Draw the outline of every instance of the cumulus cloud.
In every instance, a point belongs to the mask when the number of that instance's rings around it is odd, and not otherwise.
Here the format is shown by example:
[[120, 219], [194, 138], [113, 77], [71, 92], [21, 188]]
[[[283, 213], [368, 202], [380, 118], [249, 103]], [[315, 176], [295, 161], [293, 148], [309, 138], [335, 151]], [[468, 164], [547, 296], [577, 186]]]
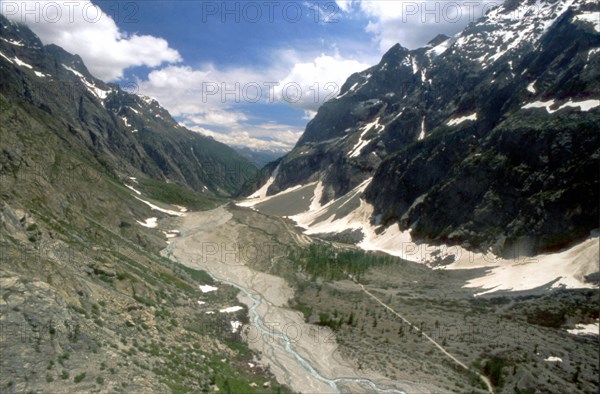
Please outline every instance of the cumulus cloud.
[[345, 80], [353, 73], [369, 68], [369, 63], [344, 58], [338, 54], [329, 55], [321, 54], [310, 59], [311, 54], [302, 54], [290, 49], [280, 56], [273, 56], [285, 60], [266, 69], [257, 70], [237, 67], [225, 69], [219, 69], [213, 65], [205, 65], [195, 69], [188, 66], [168, 66], [158, 70], [154, 70], [149, 73], [147, 79], [138, 81], [141, 92], [156, 98], [176, 116], [201, 112], [216, 108], [226, 108], [242, 103], [285, 103], [309, 113], [315, 112], [322, 103], [336, 96]]
[[437, 34], [453, 34], [459, 31], [469, 23], [484, 15], [491, 6], [501, 4], [503, 1], [480, 1], [476, 2], [467, 0], [450, 1], [436, 0], [413, 1], [399, 0], [374, 1], [368, 0], [336, 0], [337, 4], [341, 13], [351, 17], [357, 13], [366, 17], [368, 22], [364, 29], [372, 35], [380, 50], [384, 52], [397, 43], [409, 48], [415, 48], [423, 46]]
[[232, 146], [243, 147], [247, 147], [257, 151], [286, 152], [292, 149], [295, 144], [302, 134], [302, 130], [298, 130], [286, 125], [270, 123], [248, 126], [249, 130], [242, 130], [236, 129], [225, 132], [217, 132], [212, 129], [192, 124], [188, 121], [181, 124], [191, 130], [213, 138], [218, 141]]
[[[351, 74], [367, 68], [371, 65], [352, 59], [345, 59], [338, 54], [330, 55], [321, 54], [313, 59], [306, 61], [299, 61], [295, 63], [285, 77], [279, 81], [276, 92], [279, 99], [305, 111], [305, 116], [310, 117], [318, 109], [320, 105], [338, 95], [342, 85]], [[296, 58], [301, 57], [296, 54]]]
[[221, 68], [208, 64], [194, 68], [182, 65], [171, 65], [150, 72], [145, 80], [138, 80], [139, 92], [155, 98], [187, 127], [231, 145], [246, 146], [259, 150], [285, 151], [290, 150], [299, 138], [303, 131], [286, 125], [264, 123], [257, 126], [247, 114], [239, 110], [239, 106], [251, 104], [277, 105], [289, 105], [304, 112], [304, 120], [312, 119], [323, 102], [336, 96], [341, 86], [351, 74], [366, 69], [369, 64], [342, 57], [338, 54], [328, 55], [317, 55], [285, 50], [274, 54], [273, 58], [284, 59], [274, 63], [268, 68], [259, 70], [241, 67]]
[[186, 117], [187, 120], [198, 124], [213, 126], [228, 127], [234, 127], [238, 125], [242, 122], [247, 121], [248, 117], [243, 113], [232, 111], [214, 110], [210, 110], [204, 112]]
[[113, 19], [88, 0], [69, 1], [31, 0], [16, 1], [0, 0], [0, 12], [10, 20], [25, 23], [38, 35], [44, 44], [53, 43], [72, 53], [80, 55], [93, 75], [108, 82], [122, 78], [124, 69], [134, 66], [158, 67], [162, 64], [181, 61], [181, 57], [177, 50], [170, 47], [167, 41], [162, 38], [148, 35], [129, 34], [120, 30]]
[[[256, 102], [268, 100], [269, 86], [268, 73], [242, 68], [218, 69], [214, 66], [209, 64], [195, 68], [188, 66], [167, 66], [150, 72], [145, 80], [137, 80], [140, 92], [155, 98], [175, 116], [184, 116], [218, 110], [224, 110], [240, 103]], [[257, 101], [257, 91], [260, 96]]]

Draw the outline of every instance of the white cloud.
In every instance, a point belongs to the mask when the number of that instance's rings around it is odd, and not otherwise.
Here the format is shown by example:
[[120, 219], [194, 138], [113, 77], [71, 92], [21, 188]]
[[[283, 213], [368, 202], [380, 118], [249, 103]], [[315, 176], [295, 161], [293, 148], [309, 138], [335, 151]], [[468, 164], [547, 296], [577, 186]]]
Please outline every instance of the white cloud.
[[239, 67], [220, 69], [209, 63], [195, 68], [188, 66], [171, 65], [149, 72], [147, 79], [137, 81], [141, 93], [155, 98], [174, 116], [180, 117], [187, 127], [228, 144], [259, 149], [281, 151], [290, 150], [303, 132], [287, 125], [271, 125], [267, 122], [257, 127], [249, 115], [239, 110], [240, 105], [258, 104], [289, 105], [304, 112], [303, 119], [309, 120], [314, 117], [319, 106], [327, 99], [335, 97], [344, 81], [353, 73], [367, 68], [368, 64], [334, 55], [300, 53], [293, 50], [283, 50], [273, 54], [273, 59], [279, 59], [266, 69], [257, 70]]
[[273, 64], [267, 69], [257, 70], [242, 68], [219, 69], [209, 64], [196, 69], [186, 66], [169, 66], [149, 72], [147, 80], [138, 81], [140, 91], [155, 98], [176, 116], [205, 112], [207, 108], [227, 108], [242, 103], [287, 103], [293, 107], [307, 111], [316, 111], [321, 104], [337, 95], [341, 86], [352, 73], [366, 69], [371, 64], [351, 59], [346, 59], [338, 54], [330, 55], [321, 54], [311, 58], [312, 54], [304, 54], [291, 50], [286, 50], [273, 57], [286, 60]]
[[247, 116], [243, 113], [232, 111], [212, 110], [186, 117], [187, 120], [196, 124], [225, 127], [237, 127], [240, 123], [248, 120]]
[[227, 132], [216, 132], [210, 129], [184, 122], [181, 124], [191, 130], [213, 138], [218, 141], [233, 146], [241, 146], [250, 148], [259, 151], [284, 152], [290, 151], [302, 134], [302, 130], [295, 130], [289, 126], [277, 124], [265, 124], [254, 126], [249, 126], [252, 131], [239, 130], [235, 130]]
[[397, 0], [374, 1], [370, 0], [336, 0], [340, 11], [348, 16], [354, 15], [358, 13], [368, 19], [365, 30], [372, 35], [381, 52], [384, 52], [397, 43], [409, 48], [414, 48], [423, 46], [436, 35], [440, 33], [453, 34], [465, 27], [468, 23], [477, 19], [493, 4], [501, 4], [502, 0], [475, 2], [467, 0], [452, 1], [434, 0], [419, 1]]
[[27, 24], [40, 38], [44, 44], [53, 43], [72, 53], [80, 55], [91, 73], [98, 78], [109, 81], [121, 78], [125, 69], [134, 66], [142, 66], [156, 67], [166, 62], [169, 63], [181, 61], [181, 57], [177, 50], [170, 48], [168, 42], [161, 38], [148, 35], [129, 34], [120, 30], [112, 18], [88, 0], [69, 1], [31, 0], [16, 1], [0, 0], [0, 12], [11, 20]]
[[352, 10], [353, 4], [356, 1], [346, 0], [336, 0], [336, 3], [339, 11], [348, 12], [349, 12]]
[[299, 61], [293, 65], [291, 69], [285, 77], [279, 81], [279, 85], [276, 90], [279, 100], [286, 102], [295, 107], [307, 111], [307, 115], [317, 110], [322, 103], [337, 96], [342, 85], [351, 74], [367, 68], [371, 65], [352, 59], [346, 59], [337, 54], [329, 55], [322, 54], [309, 61]]
[[210, 110], [224, 110], [240, 103], [254, 102], [258, 85], [260, 95], [260, 101], [264, 102], [268, 97], [268, 71], [261, 72], [243, 68], [219, 69], [209, 64], [196, 69], [189, 66], [169, 66], [150, 72], [146, 80], [139, 80], [138, 85], [141, 93], [155, 98], [175, 116], [183, 116], [204, 113]]
[[303, 119], [307, 120], [311, 120], [316, 116], [317, 112], [318, 111], [305, 110], [304, 113]]

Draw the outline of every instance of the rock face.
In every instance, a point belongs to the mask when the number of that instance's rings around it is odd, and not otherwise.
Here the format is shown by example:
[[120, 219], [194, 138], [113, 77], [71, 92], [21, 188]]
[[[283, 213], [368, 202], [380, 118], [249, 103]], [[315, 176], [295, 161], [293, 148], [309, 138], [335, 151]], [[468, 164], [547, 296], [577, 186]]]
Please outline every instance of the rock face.
[[[249, 384], [266, 373], [257, 370], [248, 375], [242, 368], [220, 369], [228, 363], [245, 366], [254, 356], [230, 329], [230, 316], [204, 314], [207, 308], [225, 308], [235, 303], [237, 291], [224, 285], [208, 297], [198, 287], [213, 283], [208, 274], [186, 268], [159, 255], [169, 237], [176, 237], [173, 220], [185, 210], [169, 202], [195, 209], [205, 208], [237, 192], [256, 170], [229, 147], [180, 127], [156, 101], [132, 94], [93, 78], [79, 59], [55, 46], [44, 46], [27, 27], [10, 23], [0, 14], [0, 348], [1, 392], [208, 392], [210, 387], [235, 377], [241, 391], [250, 391]], [[235, 319], [244, 322], [244, 311]]]
[[294, 149], [280, 161], [276, 178], [267, 191], [270, 196], [295, 185], [319, 181], [323, 184], [321, 204], [342, 197], [362, 182], [372, 178], [362, 198], [375, 207], [373, 222], [386, 226], [398, 222], [401, 229], [412, 229], [413, 237], [436, 242], [461, 243], [481, 247], [493, 246], [498, 252], [515, 243], [527, 244], [533, 251], [557, 248], [585, 236], [598, 225], [598, 178], [600, 102], [600, 38], [598, 22], [599, 7], [595, 2], [577, 1], [536, 2], [515, 1], [496, 7], [454, 37], [437, 36], [424, 48], [409, 50], [397, 44], [386, 53], [379, 64], [349, 77], [339, 95], [322, 106]]
[[[48, 132], [59, 136], [66, 144], [91, 156], [109, 171], [119, 175], [144, 175], [157, 180], [176, 183], [198, 191], [206, 191], [218, 195], [228, 196], [237, 194], [244, 183], [255, 176], [256, 168], [231, 148], [212, 139], [190, 131], [181, 126], [153, 99], [135, 94], [136, 87], [132, 85], [125, 90], [114, 84], [107, 84], [93, 77], [78, 56], [73, 55], [54, 45], [45, 46], [27, 27], [15, 24], [0, 15], [0, 28], [2, 35], [0, 42], [0, 91], [4, 99], [22, 108], [34, 119], [48, 126]], [[15, 152], [5, 149], [2, 154], [4, 163], [10, 161]], [[18, 132], [5, 123], [4, 129], [8, 132]]]

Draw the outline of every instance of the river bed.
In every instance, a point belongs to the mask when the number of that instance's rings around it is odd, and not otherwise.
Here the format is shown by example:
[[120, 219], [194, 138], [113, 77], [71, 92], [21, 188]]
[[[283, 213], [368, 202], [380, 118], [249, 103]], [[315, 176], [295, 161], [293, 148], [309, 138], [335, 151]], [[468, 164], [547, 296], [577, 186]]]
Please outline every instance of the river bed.
[[180, 236], [172, 239], [170, 244], [162, 254], [191, 268], [206, 270], [217, 281], [240, 289], [239, 300], [247, 306], [249, 311], [250, 326], [245, 328], [245, 338], [252, 349], [260, 354], [260, 363], [271, 370], [279, 382], [298, 392], [334, 392], [378, 392], [401, 393], [418, 389], [411, 381], [401, 385], [366, 369], [358, 371], [350, 361], [341, 357], [333, 333], [328, 329], [306, 323], [301, 313], [287, 308], [288, 302], [294, 295], [294, 291], [282, 278], [254, 270], [240, 260], [223, 260], [222, 255], [210, 252], [214, 250], [215, 245], [234, 245], [238, 240], [240, 224], [232, 219], [233, 215], [226, 206], [207, 211], [190, 213], [181, 219]]

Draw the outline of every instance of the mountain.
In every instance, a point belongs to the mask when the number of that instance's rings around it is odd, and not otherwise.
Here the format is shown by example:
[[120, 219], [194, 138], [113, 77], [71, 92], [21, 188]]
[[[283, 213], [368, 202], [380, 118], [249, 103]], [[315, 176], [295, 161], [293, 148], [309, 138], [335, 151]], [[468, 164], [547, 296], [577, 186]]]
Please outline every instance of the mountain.
[[241, 155], [250, 161], [254, 165], [258, 168], [262, 168], [269, 163], [273, 162], [282, 157], [285, 153], [277, 151], [259, 150], [254, 150], [250, 148], [249, 147], [234, 147], [234, 149]]
[[506, 254], [516, 248], [528, 254], [559, 249], [587, 237], [598, 225], [600, 134], [600, 32], [597, 2], [583, 1], [508, 1], [494, 8], [453, 37], [437, 36], [425, 47], [410, 51], [398, 44], [391, 48], [377, 65], [349, 77], [337, 97], [323, 104], [293, 150], [283, 158], [270, 177], [246, 204], [267, 212], [292, 217], [310, 233], [325, 233], [365, 245], [390, 244], [395, 233], [397, 250], [404, 241], [454, 245]]
[[106, 84], [90, 75], [80, 58], [52, 45], [46, 46], [25, 26], [9, 22], [0, 14], [0, 305], [1, 391], [9, 393], [36, 392], [206, 392], [228, 387], [251, 393], [257, 385], [282, 390], [265, 368], [248, 366], [255, 356], [231, 326], [247, 319], [245, 310], [232, 313], [205, 314], [198, 303], [200, 299], [212, 308], [227, 308], [236, 302], [237, 289], [223, 284], [207, 295], [201, 289], [216, 284], [207, 273], [188, 268], [158, 254], [177, 234], [174, 221], [189, 209], [202, 210], [220, 205], [255, 175], [256, 168], [229, 147], [180, 127], [156, 101], [124, 91], [114, 84]]
[[[3, 97], [26, 111], [29, 117], [48, 125], [49, 131], [59, 136], [66, 144], [83, 149], [107, 170], [120, 177], [143, 175], [152, 179], [177, 184], [190, 189], [218, 196], [234, 196], [243, 184], [255, 175], [256, 167], [226, 145], [188, 130], [181, 126], [153, 99], [125, 91], [115, 84], [107, 84], [93, 77], [78, 56], [70, 54], [55, 45], [44, 46], [36, 36], [25, 27], [10, 23], [3, 16], [1, 20], [2, 36], [0, 43], [0, 87]], [[129, 90], [137, 89], [132, 85]]]

